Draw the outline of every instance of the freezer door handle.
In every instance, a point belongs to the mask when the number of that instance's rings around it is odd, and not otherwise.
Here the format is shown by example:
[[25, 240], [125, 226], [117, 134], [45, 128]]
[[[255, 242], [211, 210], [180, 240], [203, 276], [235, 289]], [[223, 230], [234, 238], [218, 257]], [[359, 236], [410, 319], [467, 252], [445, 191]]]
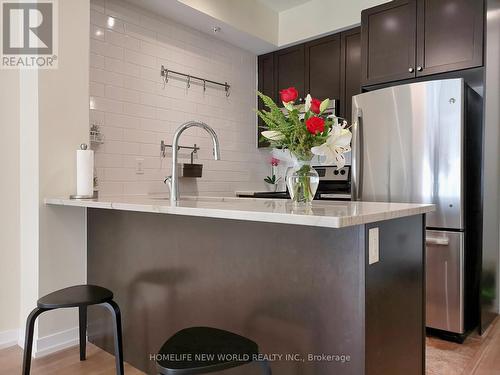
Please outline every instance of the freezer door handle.
[[449, 238], [445, 237], [431, 237], [427, 236], [426, 239], [426, 243], [427, 245], [444, 246], [448, 246], [449, 244]]
[[352, 200], [356, 201], [361, 199], [361, 179], [362, 157], [361, 151], [362, 139], [362, 109], [358, 107], [355, 114], [356, 121], [352, 124], [352, 144], [351, 165], [352, 171], [351, 180]]

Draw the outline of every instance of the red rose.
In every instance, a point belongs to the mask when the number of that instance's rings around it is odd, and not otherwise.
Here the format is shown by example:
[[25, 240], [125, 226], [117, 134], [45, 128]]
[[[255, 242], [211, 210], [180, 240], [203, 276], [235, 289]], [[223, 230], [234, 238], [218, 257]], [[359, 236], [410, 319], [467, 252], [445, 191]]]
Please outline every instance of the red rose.
[[313, 116], [315, 117], [310, 117], [306, 122], [306, 127], [307, 129], [310, 133], [315, 135], [324, 131], [325, 126], [325, 122], [322, 118]]
[[316, 114], [319, 114], [320, 112], [320, 108], [321, 102], [319, 99], [313, 98], [312, 98], [310, 107], [310, 111], [311, 111]]
[[289, 88], [281, 90], [280, 93], [281, 101], [285, 103], [291, 102], [295, 101], [298, 97], [298, 92], [296, 88], [294, 87], [289, 87]]

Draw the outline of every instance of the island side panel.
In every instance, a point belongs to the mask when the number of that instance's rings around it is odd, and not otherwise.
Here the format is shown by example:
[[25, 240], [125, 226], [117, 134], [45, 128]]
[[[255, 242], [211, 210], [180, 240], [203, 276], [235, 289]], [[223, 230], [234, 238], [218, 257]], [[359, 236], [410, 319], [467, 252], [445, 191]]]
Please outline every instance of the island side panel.
[[[377, 374], [392, 375], [424, 375], [425, 369], [425, 214], [366, 225], [366, 370], [367, 375]], [[379, 228], [379, 261], [369, 265], [369, 229]]]
[[[176, 331], [189, 326], [212, 326], [230, 330], [255, 340], [265, 354], [300, 354], [305, 361], [284, 360], [272, 362], [273, 374], [359, 375], [364, 373], [364, 225], [336, 229], [134, 212], [98, 209], [88, 209], [88, 282], [110, 288], [122, 310], [125, 360], [141, 370], [154, 374], [154, 363], [149, 356], [157, 352], [162, 343]], [[111, 323], [106, 311], [94, 306], [89, 312], [89, 340], [113, 353]], [[343, 363], [324, 357], [308, 362], [307, 354], [348, 355], [350, 360]], [[259, 373], [253, 365], [231, 370], [231, 374]]]

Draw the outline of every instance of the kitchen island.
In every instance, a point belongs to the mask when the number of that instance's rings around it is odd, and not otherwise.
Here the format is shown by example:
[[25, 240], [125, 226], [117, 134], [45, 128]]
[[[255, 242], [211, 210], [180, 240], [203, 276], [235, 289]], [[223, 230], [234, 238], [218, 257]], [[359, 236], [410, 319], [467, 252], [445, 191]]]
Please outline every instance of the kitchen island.
[[[46, 204], [57, 206], [79, 206], [87, 210], [88, 257], [87, 262], [88, 283], [101, 285], [112, 290], [122, 310], [125, 361], [150, 374], [155, 374], [154, 355], [164, 341], [176, 331], [189, 326], [212, 326], [239, 333], [257, 342], [271, 364], [274, 374], [353, 374], [424, 374], [424, 325], [425, 319], [424, 264], [425, 214], [435, 209], [432, 205], [359, 202], [314, 202], [310, 209], [296, 209], [286, 200], [219, 198], [184, 199], [173, 207], [167, 199], [147, 197], [109, 197], [95, 200], [46, 199]], [[112, 334], [106, 313], [96, 308], [89, 311], [89, 340], [108, 351], [113, 352]], [[234, 374], [258, 373], [258, 368], [251, 365], [230, 371]]]

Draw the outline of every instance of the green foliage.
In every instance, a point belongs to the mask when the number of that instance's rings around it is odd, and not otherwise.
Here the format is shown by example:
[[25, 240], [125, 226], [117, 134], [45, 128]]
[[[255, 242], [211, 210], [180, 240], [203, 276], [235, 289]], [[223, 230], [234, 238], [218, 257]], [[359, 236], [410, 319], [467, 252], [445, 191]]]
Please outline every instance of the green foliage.
[[268, 176], [263, 180], [267, 183], [273, 185], [277, 184], [281, 179], [281, 177], [277, 178], [276, 175], [271, 175], [273, 176]]

